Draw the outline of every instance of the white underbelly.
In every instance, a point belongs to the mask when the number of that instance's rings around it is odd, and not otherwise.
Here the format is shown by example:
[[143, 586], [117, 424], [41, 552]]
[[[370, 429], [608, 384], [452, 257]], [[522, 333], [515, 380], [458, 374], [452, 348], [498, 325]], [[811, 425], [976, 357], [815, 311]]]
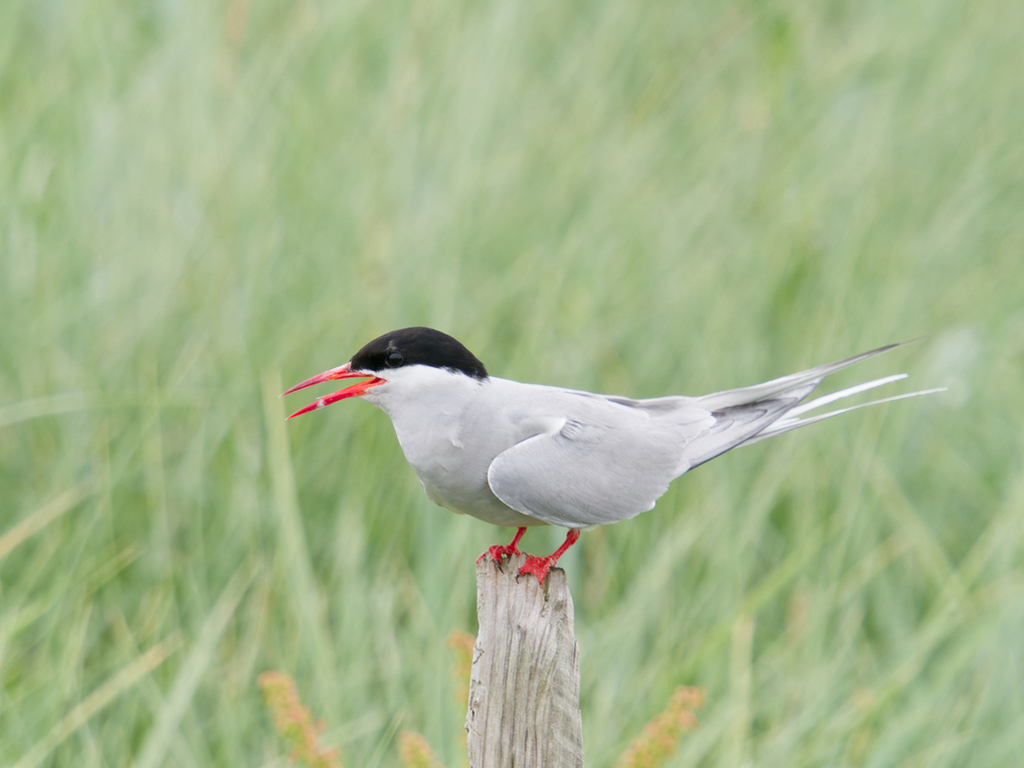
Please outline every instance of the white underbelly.
[[493, 458], [488, 451], [467, 452], [457, 440], [442, 438], [435, 435], [425, 439], [422, 432], [413, 439], [396, 431], [407, 460], [419, 478], [428, 497], [437, 504], [454, 512], [465, 514], [496, 525], [515, 527], [546, 525], [543, 521], [523, 514], [507, 506], [494, 495], [487, 482], [487, 471]]

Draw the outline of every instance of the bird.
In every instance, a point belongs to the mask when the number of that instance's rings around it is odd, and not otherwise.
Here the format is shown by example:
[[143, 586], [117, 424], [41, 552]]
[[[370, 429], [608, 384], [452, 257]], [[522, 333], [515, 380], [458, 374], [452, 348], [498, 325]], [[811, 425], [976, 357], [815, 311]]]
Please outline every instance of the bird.
[[858, 384], [811, 400], [806, 400], [828, 375], [903, 345], [891, 344], [842, 360], [750, 386], [694, 397], [683, 395], [638, 399], [515, 381], [489, 375], [483, 363], [454, 337], [430, 327], [409, 327], [385, 333], [363, 346], [348, 362], [300, 382], [283, 393], [281, 397], [321, 383], [352, 378], [362, 379], [291, 414], [289, 419], [346, 399], [358, 397], [388, 414], [404, 454], [430, 500], [446, 509], [517, 530], [510, 544], [489, 547], [477, 560], [490, 556], [495, 562], [521, 553], [518, 546], [528, 527], [550, 525], [569, 529], [563, 544], [547, 557], [528, 556], [518, 575], [533, 574], [541, 584], [560, 557], [578, 540], [581, 531], [629, 519], [652, 509], [674, 479], [731, 449], [752, 444], [863, 407], [939, 392], [942, 388], [906, 393], [805, 417], [810, 412], [838, 400], [903, 379], [907, 374], [896, 374]]

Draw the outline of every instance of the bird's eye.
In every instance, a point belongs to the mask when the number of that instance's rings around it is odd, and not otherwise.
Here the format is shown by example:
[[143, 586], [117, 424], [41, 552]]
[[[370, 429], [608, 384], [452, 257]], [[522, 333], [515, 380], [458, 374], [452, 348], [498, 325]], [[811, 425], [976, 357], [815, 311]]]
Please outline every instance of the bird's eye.
[[386, 362], [389, 367], [393, 368], [401, 366], [404, 362], [404, 357], [401, 352], [394, 351], [388, 356]]

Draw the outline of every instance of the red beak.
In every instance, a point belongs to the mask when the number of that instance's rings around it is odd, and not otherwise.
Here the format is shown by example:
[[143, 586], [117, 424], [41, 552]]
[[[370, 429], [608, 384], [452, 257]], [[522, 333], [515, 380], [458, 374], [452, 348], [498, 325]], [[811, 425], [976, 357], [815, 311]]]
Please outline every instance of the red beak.
[[312, 377], [296, 385], [284, 392], [281, 396], [287, 395], [307, 387], [327, 381], [346, 378], [361, 377], [369, 377], [369, 380], [356, 383], [332, 394], [319, 398], [312, 403], [287, 417], [289, 419], [313, 410], [321, 409], [335, 402], [348, 398], [363, 395], [369, 388], [385, 383], [384, 379], [377, 377], [372, 374], [357, 371], [352, 372], [350, 362]]

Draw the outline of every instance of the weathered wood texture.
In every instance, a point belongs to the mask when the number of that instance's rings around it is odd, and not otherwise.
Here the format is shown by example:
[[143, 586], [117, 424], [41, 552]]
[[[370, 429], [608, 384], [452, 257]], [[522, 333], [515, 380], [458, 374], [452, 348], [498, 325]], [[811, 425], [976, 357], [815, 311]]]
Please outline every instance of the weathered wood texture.
[[541, 586], [533, 576], [516, 577], [525, 556], [515, 556], [499, 565], [488, 557], [477, 564], [477, 598], [479, 630], [474, 651], [466, 727], [471, 768], [583, 768], [582, 726], [579, 702], [580, 683], [578, 650], [574, 637], [573, 603], [563, 570], [553, 568]]

